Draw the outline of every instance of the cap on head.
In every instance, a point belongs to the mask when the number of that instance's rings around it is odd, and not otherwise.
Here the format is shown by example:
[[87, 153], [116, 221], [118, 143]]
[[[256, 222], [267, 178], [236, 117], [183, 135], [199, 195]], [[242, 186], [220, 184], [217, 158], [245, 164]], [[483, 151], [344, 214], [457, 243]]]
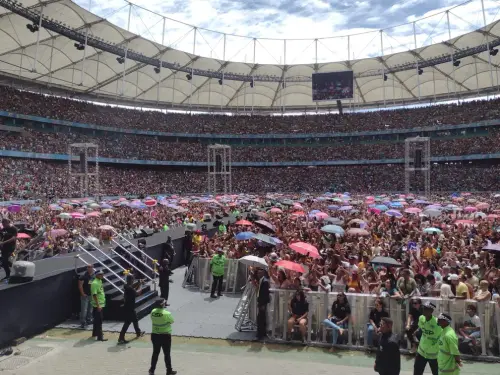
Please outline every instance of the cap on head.
[[219, 247], [218, 249], [217, 247], [217, 251], [216, 249], [217, 253], [223, 253], [223, 249]]
[[427, 301], [423, 306], [424, 309], [434, 310], [436, 309], [436, 305], [429, 301]]
[[457, 281], [459, 280], [459, 276], [456, 274], [450, 274], [449, 276], [449, 280], [452, 281]]
[[277, 260], [279, 259], [278, 255], [274, 252], [269, 255], [269, 260], [273, 262], [279, 261]]
[[102, 270], [98, 270], [95, 275], [97, 276], [102, 275], [104, 275], [104, 272]]
[[155, 308], [162, 308], [166, 306], [168, 306], [165, 299], [160, 297], [155, 300], [154, 305]]
[[452, 319], [450, 318], [452, 317], [447, 314], [441, 313], [438, 317], [438, 321], [445, 321], [449, 324], [451, 324]]

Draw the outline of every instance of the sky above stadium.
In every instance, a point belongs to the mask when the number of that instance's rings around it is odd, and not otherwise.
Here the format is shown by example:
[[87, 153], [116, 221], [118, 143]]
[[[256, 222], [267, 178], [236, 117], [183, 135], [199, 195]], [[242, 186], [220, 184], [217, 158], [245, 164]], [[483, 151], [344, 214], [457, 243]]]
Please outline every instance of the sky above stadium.
[[[206, 57], [252, 63], [255, 55], [255, 62], [277, 64], [282, 63], [293, 64], [314, 62], [317, 54], [319, 62], [362, 58], [399, 52], [415, 48], [414, 30], [418, 48], [448, 39], [448, 18], [445, 11], [450, 9], [449, 20], [451, 35], [455, 37], [484, 26], [480, 0], [474, 0], [465, 3], [461, 0], [243, 0], [131, 0], [138, 6], [128, 7], [124, 0], [90, 0], [90, 11], [125, 29], [159, 43], [189, 52], [193, 52]], [[487, 24], [499, 18], [500, 1], [484, 0]], [[84, 8], [89, 9], [89, 0], [75, 0]], [[306, 39], [286, 42], [286, 48], [282, 40], [269, 40], [263, 38], [290, 39]], [[195, 33], [190, 25], [200, 27], [196, 32], [196, 45], [193, 38]], [[224, 32], [227, 36], [224, 52]], [[164, 29], [163, 16], [167, 17]], [[314, 38], [326, 38], [315, 42]], [[259, 38], [255, 44], [252, 38]]]

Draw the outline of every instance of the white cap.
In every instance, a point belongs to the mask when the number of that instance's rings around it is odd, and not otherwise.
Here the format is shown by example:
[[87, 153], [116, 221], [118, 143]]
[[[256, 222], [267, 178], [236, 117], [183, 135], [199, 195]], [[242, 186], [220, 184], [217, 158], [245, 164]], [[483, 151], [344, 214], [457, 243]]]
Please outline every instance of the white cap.
[[449, 277], [450, 281], [457, 281], [459, 280], [459, 276], [456, 274], [450, 274]]

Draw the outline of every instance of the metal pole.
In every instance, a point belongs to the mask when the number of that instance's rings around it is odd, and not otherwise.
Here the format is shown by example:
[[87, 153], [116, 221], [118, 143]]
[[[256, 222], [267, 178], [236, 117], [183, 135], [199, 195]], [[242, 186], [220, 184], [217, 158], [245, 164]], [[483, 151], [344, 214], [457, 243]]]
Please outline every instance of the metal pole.
[[286, 105], [286, 98], [285, 94], [286, 86], [286, 70], [287, 72], [286, 65], [286, 39], [284, 39], [284, 63], [283, 70], [284, 68], [283, 81], [282, 93], [283, 103], [282, 101], [283, 106], [282, 108], [283, 114], [285, 113]]
[[49, 86], [52, 82], [52, 73], [53, 75], [52, 66], [53, 60], [54, 42], [55, 37], [52, 37], [51, 40], [51, 50], [49, 66], [49, 82], [48, 80]]
[[208, 186], [208, 194], [211, 195], [211, 183], [210, 166], [210, 146], [208, 146], [207, 151], [207, 164], [208, 170], [207, 168]]
[[[224, 86], [224, 69], [223, 67], [222, 74], [222, 78], [221, 97], [221, 101], [220, 106], [221, 112], [223, 108]], [[223, 60], [225, 64], [226, 54], [226, 34], [223, 34]]]
[[130, 31], [131, 15], [132, 7], [132, 3], [129, 3], [129, 9], [128, 18], [127, 31]]
[[[191, 72], [190, 89], [189, 102], [190, 110], [190, 114], [191, 112], [192, 108], [192, 104], [193, 84], [193, 61], [191, 64]], [[193, 56], [195, 55], [196, 51], [196, 41], [197, 27], [194, 27], [193, 49]]]
[[89, 26], [88, 28], [87, 26], [85, 35], [84, 52], [82, 61], [81, 72], [81, 79], [80, 86], [83, 86], [84, 74], [85, 68], [84, 70], [85, 64], [87, 48], [88, 36]]
[[40, 33], [42, 25], [43, 15], [43, 4], [40, 9], [40, 16], [38, 26], [37, 37], [35, 54], [35, 58], [33, 68], [33, 72], [36, 72], [36, 68], [38, 57], [38, 53], [40, 37]]
[[[419, 70], [419, 62], [417, 56], [415, 55], [416, 64], [417, 64], [416, 68], [417, 72], [417, 76], [418, 94], [418, 99], [420, 102], [421, 94], [420, 86], [420, 82], [419, 75], [420, 77]], [[414, 43], [415, 53], [416, 55], [417, 51], [417, 47], [416, 28], [416, 22], [413, 22]]]
[[125, 92], [125, 84], [126, 66], [127, 60], [128, 44], [125, 49], [125, 53], [123, 65], [123, 69], [122, 86], [122, 96], [124, 96]]
[[[255, 71], [256, 57], [256, 38], [254, 38], [253, 41], [253, 67]], [[252, 106], [251, 113], [253, 117], [254, 105], [254, 99], [255, 87], [251, 87], [252, 91]]]
[[348, 56], [347, 61], [350, 61], [350, 35], [348, 35], [347, 38], [347, 50]]
[[487, 26], [486, 19], [484, 4], [484, 0], [481, 0], [482, 11], [483, 15], [483, 19], [485, 32], [486, 42], [488, 53], [488, 62], [489, 66], [491, 83], [491, 87], [493, 87], [494, 83], [493, 76], [491, 60], [490, 50], [489, 37], [488, 32], [486, 29]]
[[447, 9], [446, 13], [447, 19], [447, 25], [449, 38], [450, 48], [450, 52], [452, 67], [452, 80], [453, 80], [455, 96], [457, 95], [456, 83], [455, 78], [455, 72], [454, 59], [453, 48], [451, 45], [451, 28], [450, 23], [449, 12]]
[[[162, 66], [162, 60], [160, 55], [159, 67], [159, 71], [157, 83], [157, 103], [159, 103], [159, 95], [161, 78]], [[166, 19], [167, 18], [163, 17], [162, 37], [162, 46], [164, 46], [165, 31], [166, 23]]]
[[381, 57], [382, 71], [383, 92], [383, 94], [384, 107], [386, 107], [386, 103], [385, 86], [385, 68], [383, 62], [384, 51], [383, 42], [383, 30], [378, 31], [380, 32]]

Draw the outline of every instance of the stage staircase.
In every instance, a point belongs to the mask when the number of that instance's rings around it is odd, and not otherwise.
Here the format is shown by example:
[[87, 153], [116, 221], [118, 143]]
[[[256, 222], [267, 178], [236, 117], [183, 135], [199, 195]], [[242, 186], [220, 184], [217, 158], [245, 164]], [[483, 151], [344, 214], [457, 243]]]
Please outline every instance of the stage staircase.
[[[106, 297], [106, 307], [104, 310], [104, 320], [120, 321], [124, 321], [124, 312], [123, 308], [124, 300], [124, 288], [127, 272], [135, 272], [137, 281], [140, 279], [144, 281], [143, 285], [139, 288], [140, 294], [136, 297], [135, 311], [139, 320], [149, 314], [153, 310], [153, 305], [158, 294], [156, 290], [156, 283], [157, 279], [154, 267], [148, 270], [146, 262], [141, 267], [135, 259], [140, 260], [143, 256], [143, 251], [137, 248], [133, 249], [128, 246], [121, 246], [122, 251], [118, 252], [114, 250], [108, 251], [103, 250], [96, 246], [92, 245], [95, 251], [89, 251], [80, 246], [79, 249], [91, 257], [93, 262], [95, 271], [101, 271], [104, 273], [103, 284]], [[91, 263], [79, 257], [79, 261], [85, 264]]]

